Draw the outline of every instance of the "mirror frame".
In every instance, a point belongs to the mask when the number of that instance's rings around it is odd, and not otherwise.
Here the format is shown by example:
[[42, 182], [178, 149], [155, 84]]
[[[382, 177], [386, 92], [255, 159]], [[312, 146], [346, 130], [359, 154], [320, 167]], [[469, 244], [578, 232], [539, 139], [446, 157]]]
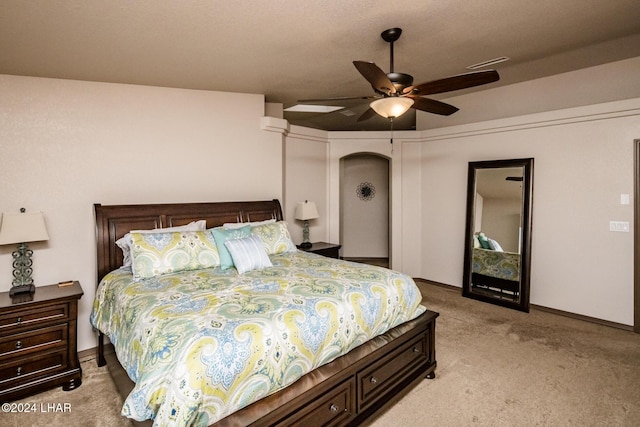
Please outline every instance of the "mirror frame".
[[[531, 244], [532, 218], [533, 192], [533, 172], [534, 158], [515, 159], [486, 161], [469, 162], [468, 169], [465, 245], [462, 296], [522, 311], [529, 313], [530, 278]], [[471, 282], [473, 247], [473, 232], [477, 171], [483, 169], [508, 168], [523, 167], [523, 176], [522, 187], [523, 191], [521, 251], [520, 270], [520, 297], [518, 302], [501, 299], [473, 292]]]

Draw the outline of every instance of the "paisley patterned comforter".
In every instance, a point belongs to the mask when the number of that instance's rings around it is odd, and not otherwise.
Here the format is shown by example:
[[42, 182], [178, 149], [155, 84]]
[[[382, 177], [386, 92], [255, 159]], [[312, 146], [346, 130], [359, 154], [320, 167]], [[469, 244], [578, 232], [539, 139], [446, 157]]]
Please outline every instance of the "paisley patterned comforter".
[[512, 281], [518, 281], [520, 277], [520, 255], [517, 253], [497, 251], [479, 248], [473, 248], [472, 272], [484, 275]]
[[134, 281], [130, 269], [124, 268], [108, 273], [99, 286], [91, 315], [91, 324], [106, 334], [114, 345], [119, 360], [136, 385], [124, 403], [122, 414], [135, 420], [154, 419], [157, 426], [208, 425], [294, 382], [304, 374], [348, 352], [355, 347], [395, 326], [416, 317], [424, 311], [419, 290], [410, 277], [391, 270], [333, 259], [299, 251], [269, 256], [274, 267], [238, 275], [235, 269], [222, 270], [218, 268], [183, 272]]

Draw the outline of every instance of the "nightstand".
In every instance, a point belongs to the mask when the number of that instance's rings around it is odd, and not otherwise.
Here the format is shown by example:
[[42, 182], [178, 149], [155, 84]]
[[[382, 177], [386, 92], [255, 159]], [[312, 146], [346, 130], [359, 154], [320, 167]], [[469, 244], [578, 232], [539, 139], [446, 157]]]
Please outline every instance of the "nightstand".
[[310, 252], [332, 258], [339, 259], [339, 251], [342, 245], [322, 242], [314, 242], [310, 248], [302, 248], [298, 245], [298, 249], [305, 251]]
[[17, 295], [12, 299], [7, 291], [0, 293], [0, 402], [13, 401], [60, 385], [66, 392], [81, 386], [82, 373], [77, 353], [77, 326], [78, 302], [84, 293], [78, 281], [74, 281], [69, 285], [59, 285], [37, 286], [34, 294]]

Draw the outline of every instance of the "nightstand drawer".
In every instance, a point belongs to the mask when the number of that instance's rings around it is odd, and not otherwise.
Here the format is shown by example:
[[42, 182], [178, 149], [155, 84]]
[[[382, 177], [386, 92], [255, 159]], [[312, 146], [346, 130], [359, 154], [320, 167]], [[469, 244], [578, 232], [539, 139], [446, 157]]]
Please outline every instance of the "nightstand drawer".
[[21, 357], [28, 354], [57, 346], [65, 346], [68, 338], [68, 325], [65, 323], [18, 334], [10, 335], [0, 339], [0, 360], [15, 356]]
[[65, 369], [67, 365], [67, 357], [66, 350], [50, 353], [43, 355], [36, 355], [29, 358], [14, 360], [0, 366], [0, 389], [9, 388], [12, 383], [23, 383], [41, 377], [46, 377], [56, 371], [61, 371]]
[[8, 335], [16, 332], [16, 328], [29, 327], [35, 327], [39, 324], [66, 320], [69, 315], [69, 305], [65, 303], [53, 305], [30, 309], [23, 307], [4, 313], [0, 315], [0, 337]]

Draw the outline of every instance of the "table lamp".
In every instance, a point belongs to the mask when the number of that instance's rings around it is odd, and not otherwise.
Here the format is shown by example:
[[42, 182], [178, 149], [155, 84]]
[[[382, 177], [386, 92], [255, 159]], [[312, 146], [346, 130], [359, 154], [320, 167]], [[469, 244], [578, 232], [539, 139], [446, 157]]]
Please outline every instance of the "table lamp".
[[35, 287], [31, 276], [33, 263], [31, 258], [33, 251], [27, 247], [27, 242], [47, 241], [49, 238], [45, 225], [43, 213], [41, 212], [26, 213], [23, 207], [19, 213], [5, 213], [0, 224], [0, 245], [18, 244], [17, 250], [12, 253], [13, 259], [13, 276], [12, 287], [10, 291], [10, 296], [23, 293], [31, 293], [35, 292]]
[[309, 220], [319, 218], [317, 208], [315, 203], [306, 200], [303, 202], [298, 202], [296, 205], [295, 216], [294, 214], [295, 219], [304, 221], [303, 232], [303, 241], [300, 246], [301, 248], [306, 249], [310, 248], [312, 245], [309, 239]]

